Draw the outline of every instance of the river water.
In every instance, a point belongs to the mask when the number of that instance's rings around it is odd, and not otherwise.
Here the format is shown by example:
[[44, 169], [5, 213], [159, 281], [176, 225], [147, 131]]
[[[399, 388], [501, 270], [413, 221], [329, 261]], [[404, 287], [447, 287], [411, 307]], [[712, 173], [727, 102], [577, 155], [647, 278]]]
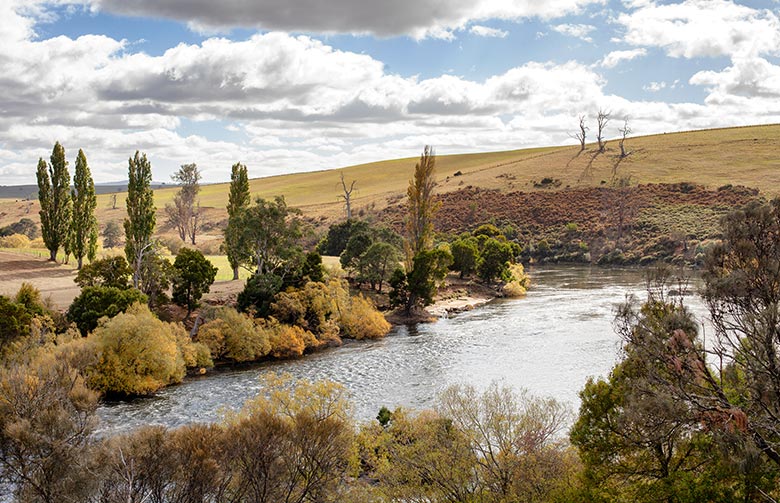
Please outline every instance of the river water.
[[[644, 300], [644, 272], [639, 269], [610, 269], [583, 267], [544, 267], [529, 270], [533, 285], [525, 298], [495, 301], [470, 311], [432, 323], [396, 328], [384, 339], [378, 341], [352, 342], [296, 360], [266, 363], [239, 369], [217, 371], [206, 377], [188, 379], [182, 384], [164, 389], [153, 397], [127, 402], [102, 404], [97, 413], [101, 420], [100, 433], [120, 432], [150, 423], [174, 427], [192, 422], [217, 421], [225, 410], [235, 410], [260, 391], [259, 374], [270, 371], [291, 373], [295, 378], [328, 379], [344, 384], [351, 392], [357, 419], [374, 418], [381, 406], [424, 408], [432, 406], [439, 391], [454, 383], [470, 383], [481, 389], [498, 380], [517, 389], [525, 388], [535, 395], [555, 398], [576, 410], [579, 404], [578, 393], [588, 377], [606, 376], [619, 357], [620, 342], [612, 327], [615, 307], [631, 293]], [[699, 296], [690, 296], [685, 303], [702, 318], [705, 311]]]

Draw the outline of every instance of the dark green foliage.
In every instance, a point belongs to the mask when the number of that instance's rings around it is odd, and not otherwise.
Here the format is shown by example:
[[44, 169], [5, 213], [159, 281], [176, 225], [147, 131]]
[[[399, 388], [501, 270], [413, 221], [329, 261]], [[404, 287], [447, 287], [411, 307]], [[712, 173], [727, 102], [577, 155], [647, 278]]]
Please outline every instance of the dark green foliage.
[[362, 232], [369, 233], [371, 228], [367, 221], [350, 219], [343, 222], [336, 224], [330, 226], [327, 236], [322, 239], [317, 247], [317, 251], [321, 254], [327, 256], [340, 256], [347, 246], [347, 244], [352, 235]]
[[149, 300], [149, 306], [154, 308], [166, 304], [169, 300], [167, 293], [172, 279], [175, 274], [173, 266], [169, 260], [161, 255], [156, 248], [153, 247], [151, 252], [145, 256], [141, 269], [140, 274], [142, 288], [141, 291], [146, 294]]
[[398, 249], [394, 246], [386, 242], [380, 241], [372, 244], [359, 258], [359, 264], [357, 268], [359, 272], [358, 279], [359, 282], [367, 282], [381, 294], [383, 284], [390, 279], [392, 273], [401, 259], [401, 255]]
[[416, 309], [423, 308], [433, 303], [433, 299], [437, 291], [438, 285], [443, 281], [452, 262], [452, 256], [448, 249], [441, 248], [430, 250], [425, 250], [416, 254], [413, 260], [413, 268], [407, 275], [408, 298], [404, 310], [409, 313]]
[[110, 318], [126, 311], [128, 307], [137, 302], [146, 303], [148, 299], [143, 293], [135, 289], [122, 289], [113, 287], [89, 286], [82, 289], [80, 295], [76, 297], [70, 306], [67, 315], [68, 320], [75, 323], [83, 335], [86, 335], [97, 327], [99, 319], [105, 316]]
[[469, 276], [475, 272], [477, 267], [479, 252], [478, 243], [477, 239], [470, 237], [456, 239], [451, 245], [451, 252], [453, 256], [453, 260], [452, 269], [460, 272], [460, 277]]
[[30, 240], [37, 238], [39, 234], [38, 226], [36, 225], [34, 221], [28, 218], [23, 218], [18, 221], [0, 229], [0, 237], [18, 234], [26, 235]]
[[281, 277], [271, 273], [265, 274], [255, 274], [247, 280], [244, 290], [240, 292], [237, 298], [237, 306], [240, 311], [245, 312], [253, 312], [255, 316], [266, 317], [270, 314], [270, 308], [276, 294], [282, 289], [283, 281]]
[[199, 305], [200, 298], [207, 293], [216, 276], [217, 270], [204, 256], [200, 251], [182, 247], [177, 255], [173, 265], [175, 272], [173, 279], [173, 287], [172, 300], [177, 304], [187, 308], [188, 314]]
[[271, 273], [283, 277], [298, 264], [289, 259], [301, 254], [297, 241], [301, 236], [300, 210], [288, 207], [283, 197], [278, 196], [272, 202], [258, 197], [254, 205], [241, 212], [238, 225], [241, 230], [240, 243], [239, 249], [251, 251], [246, 263], [255, 265], [255, 274], [267, 274]]
[[403, 269], [399, 267], [393, 271], [389, 280], [389, 284], [391, 288], [389, 295], [389, 299], [391, 307], [403, 307], [407, 304], [409, 296], [407, 277]]
[[124, 257], [120, 256], [114, 256], [94, 261], [82, 268], [78, 273], [74, 281], [81, 287], [97, 286], [112, 287], [122, 289], [126, 289], [130, 287], [129, 281], [132, 274], [132, 270], [127, 263]]
[[324, 282], [325, 276], [321, 255], [315, 251], [313, 251], [306, 254], [305, 262], [304, 262], [301, 275], [304, 282], [308, 281], [317, 282]]
[[39, 159], [37, 170], [37, 177], [39, 192], [39, 201], [41, 206], [40, 215], [43, 240], [50, 253], [50, 260], [55, 261], [59, 248], [67, 245], [70, 232], [72, 205], [70, 190], [70, 177], [67, 168], [64, 149], [58, 141], [55, 145], [48, 165], [43, 159]]
[[393, 414], [387, 407], [383, 406], [380, 409], [378, 414], [376, 418], [380, 425], [384, 427], [388, 426], [391, 421], [393, 417]]
[[152, 179], [151, 166], [145, 155], [137, 151], [135, 155], [129, 159], [127, 203], [127, 217], [124, 222], [125, 238], [125, 254], [128, 262], [133, 270], [133, 285], [137, 288], [141, 287], [141, 274], [146, 257], [152, 253], [152, 237], [156, 222], [155, 209], [151, 184]]
[[73, 204], [73, 215], [71, 225], [71, 242], [69, 249], [78, 261], [78, 269], [82, 268], [84, 255], [91, 261], [95, 259], [97, 249], [98, 229], [98, 224], [94, 213], [97, 203], [94, 184], [84, 151], [80, 149], [75, 163], [74, 188], [71, 193]]
[[7, 297], [0, 295], [0, 352], [10, 343], [21, 337], [30, 334], [30, 324], [33, 314], [22, 304], [15, 302]]
[[120, 245], [122, 236], [122, 230], [116, 222], [112, 221], [107, 223], [103, 231], [103, 247], [109, 249], [114, 248]]
[[485, 282], [490, 283], [497, 279], [504, 281], [510, 280], [509, 263], [514, 260], [513, 249], [509, 243], [495, 238], [488, 238], [485, 242], [480, 252], [477, 268], [477, 272], [480, 278]]
[[344, 250], [340, 256], [340, 263], [343, 269], [348, 270], [357, 269], [359, 265], [361, 255], [366, 252], [373, 242], [369, 232], [358, 232], [352, 234]]
[[477, 237], [482, 236], [495, 238], [502, 237], [503, 239], [503, 234], [495, 225], [491, 224], [483, 224], [473, 231], [473, 236]]
[[224, 233], [225, 237], [224, 246], [229, 263], [233, 271], [233, 280], [238, 280], [238, 269], [246, 260], [250, 253], [245, 247], [245, 243], [241, 239], [242, 235], [241, 220], [242, 214], [251, 203], [247, 167], [239, 162], [232, 166], [231, 179], [227, 209], [228, 213], [228, 223]]

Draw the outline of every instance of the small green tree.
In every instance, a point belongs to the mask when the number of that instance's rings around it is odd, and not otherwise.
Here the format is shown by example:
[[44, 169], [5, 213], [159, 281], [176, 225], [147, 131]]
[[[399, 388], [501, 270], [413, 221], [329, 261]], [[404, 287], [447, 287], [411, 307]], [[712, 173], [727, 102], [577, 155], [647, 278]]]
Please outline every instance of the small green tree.
[[405, 312], [409, 314], [416, 309], [420, 309], [432, 304], [439, 285], [443, 281], [452, 262], [452, 256], [448, 249], [440, 247], [436, 249], [418, 252], [413, 261], [413, 268], [406, 276], [408, 292], [408, 296], [405, 308]]
[[117, 247], [121, 244], [122, 230], [116, 222], [112, 221], [107, 223], [104, 229], [103, 234], [103, 244], [104, 248], [109, 249]]
[[389, 280], [393, 272], [398, 266], [401, 256], [398, 249], [394, 246], [385, 242], [375, 242], [360, 256], [358, 269], [361, 273], [357, 281], [366, 281], [381, 294], [383, 284]]
[[258, 197], [255, 204], [242, 212], [239, 221], [239, 227], [241, 231], [240, 249], [250, 250], [252, 262], [256, 269], [255, 274], [264, 274], [273, 273], [283, 278], [290, 272], [292, 264], [290, 258], [301, 253], [297, 241], [301, 236], [300, 210], [288, 207], [283, 196], [277, 196], [272, 202]]
[[248, 208], [251, 202], [247, 167], [239, 162], [232, 166], [229, 196], [227, 208], [228, 214], [228, 223], [224, 232], [225, 238], [224, 245], [229, 264], [233, 271], [233, 280], [239, 279], [239, 268], [246, 260], [249, 253], [244, 246], [245, 242], [242, 240], [241, 215]]
[[480, 278], [487, 283], [492, 283], [496, 278], [507, 282], [511, 277], [509, 269], [510, 262], [514, 259], [512, 247], [508, 242], [493, 238], [488, 238], [485, 242], [479, 255], [479, 260], [477, 268], [477, 272]]
[[72, 208], [72, 203], [70, 191], [70, 176], [68, 172], [64, 149], [58, 141], [54, 147], [50, 159], [51, 163], [47, 165], [43, 158], [39, 159], [37, 170], [37, 177], [39, 192], [39, 201], [41, 206], [40, 215], [43, 240], [50, 253], [50, 261], [56, 261], [58, 249], [67, 243], [70, 231]]
[[207, 293], [216, 276], [217, 270], [204, 256], [200, 251], [182, 247], [177, 255], [173, 265], [175, 272], [173, 279], [173, 291], [172, 298], [175, 303], [187, 308], [187, 315], [191, 313], [193, 309], [199, 306], [199, 302], [204, 293]]
[[75, 165], [74, 187], [71, 193], [73, 202], [73, 215], [71, 227], [71, 243], [70, 250], [77, 260], [77, 269], [82, 269], [84, 255], [92, 262], [95, 258], [97, 249], [98, 229], [98, 224], [94, 213], [97, 203], [94, 184], [84, 151], [80, 149], [78, 153]]
[[133, 284], [135, 288], [141, 288], [141, 275], [145, 258], [153, 252], [153, 244], [152, 237], [156, 222], [155, 209], [151, 184], [152, 179], [151, 166], [145, 154], [141, 155], [137, 150], [135, 155], [128, 160], [129, 170], [128, 192], [126, 201], [128, 217], [124, 220], [125, 239], [125, 252], [127, 260], [133, 270]]
[[451, 252], [453, 256], [453, 260], [452, 269], [460, 272], [460, 278], [473, 274], [476, 270], [479, 252], [478, 243], [476, 239], [472, 237], [467, 237], [458, 239], [451, 244]]
[[79, 271], [74, 281], [82, 288], [93, 286], [97, 286], [112, 287], [122, 289], [128, 289], [130, 286], [129, 282], [133, 271], [123, 256], [114, 256], [96, 260], [85, 266]]

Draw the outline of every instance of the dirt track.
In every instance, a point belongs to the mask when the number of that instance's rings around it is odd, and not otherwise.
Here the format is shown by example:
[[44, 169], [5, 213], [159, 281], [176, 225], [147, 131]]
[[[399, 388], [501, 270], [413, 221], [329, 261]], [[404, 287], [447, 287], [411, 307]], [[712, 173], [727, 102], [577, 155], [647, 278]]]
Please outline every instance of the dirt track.
[[[14, 296], [23, 282], [27, 282], [39, 289], [44, 299], [49, 298], [55, 308], [65, 310], [80, 292], [79, 287], [73, 281], [76, 275], [76, 269], [70, 265], [53, 264], [45, 259], [0, 250], [0, 295]], [[235, 299], [236, 294], [243, 289], [244, 281], [220, 281], [211, 286], [211, 293], [206, 295], [204, 299], [219, 303], [224, 303]]]
[[0, 295], [14, 296], [22, 283], [27, 282], [39, 289], [44, 299], [50, 298], [54, 306], [61, 309], [66, 309], [71, 302], [79, 293], [79, 287], [73, 281], [76, 275], [75, 268], [69, 265], [55, 264], [44, 259], [4, 251], [0, 251]]

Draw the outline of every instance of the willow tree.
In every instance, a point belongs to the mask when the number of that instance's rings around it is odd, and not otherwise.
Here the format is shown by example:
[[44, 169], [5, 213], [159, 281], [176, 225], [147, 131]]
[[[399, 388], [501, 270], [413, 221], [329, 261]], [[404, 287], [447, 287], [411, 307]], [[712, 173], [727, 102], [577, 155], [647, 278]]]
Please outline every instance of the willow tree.
[[50, 160], [50, 165], [40, 157], [37, 168], [37, 179], [39, 191], [39, 200], [41, 208], [39, 213], [41, 222], [42, 236], [46, 247], [50, 252], [50, 261], [56, 261], [57, 253], [60, 247], [65, 246], [69, 237], [72, 208], [72, 203], [70, 191], [70, 176], [68, 172], [64, 149], [60, 143], [56, 141]]
[[242, 230], [240, 222], [242, 213], [248, 208], [251, 202], [247, 167], [239, 162], [232, 166], [228, 205], [227, 204], [228, 223], [224, 232], [225, 238], [225, 249], [228, 260], [233, 272], [233, 280], [239, 279], [239, 267], [247, 255], [242, 246]]
[[80, 271], [83, 264], [83, 258], [85, 254], [91, 262], [95, 259], [97, 249], [98, 225], [95, 215], [95, 210], [97, 203], [93, 179], [84, 152], [80, 149], [75, 163], [74, 188], [71, 193], [73, 202], [73, 216], [71, 224], [71, 242], [70, 249], [77, 260], [77, 266]]
[[129, 173], [128, 190], [126, 202], [128, 215], [124, 222], [126, 240], [125, 247], [125, 252], [127, 260], [133, 270], [133, 284], [138, 289], [145, 258], [154, 251], [152, 237], [156, 223], [155, 208], [153, 199], [151, 166], [145, 154], [141, 155], [137, 150], [134, 157], [129, 158]]

